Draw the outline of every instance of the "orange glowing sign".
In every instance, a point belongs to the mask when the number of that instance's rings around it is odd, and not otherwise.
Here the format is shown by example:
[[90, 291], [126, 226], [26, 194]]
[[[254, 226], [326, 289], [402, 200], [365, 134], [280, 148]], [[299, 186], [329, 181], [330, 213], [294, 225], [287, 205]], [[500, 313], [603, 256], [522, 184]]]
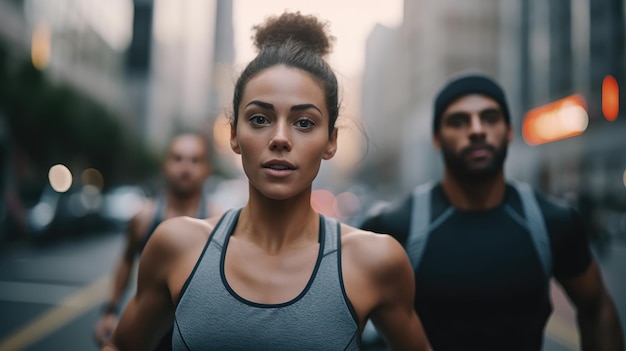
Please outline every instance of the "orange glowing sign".
[[532, 145], [537, 145], [579, 135], [585, 131], [588, 125], [588, 116], [586, 103], [584, 97], [579, 94], [575, 94], [543, 106], [538, 107], [527, 112], [524, 118], [522, 129], [522, 135], [527, 144]]
[[619, 111], [619, 89], [618, 84], [615, 78], [609, 75], [604, 78], [602, 85], [602, 110], [603, 114], [608, 121], [613, 121], [617, 118]]

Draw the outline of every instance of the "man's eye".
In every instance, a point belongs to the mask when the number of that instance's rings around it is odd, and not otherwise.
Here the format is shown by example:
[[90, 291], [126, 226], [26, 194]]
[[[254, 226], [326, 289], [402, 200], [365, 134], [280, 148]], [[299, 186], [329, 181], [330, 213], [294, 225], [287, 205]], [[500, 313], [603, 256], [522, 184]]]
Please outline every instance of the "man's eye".
[[466, 124], [467, 122], [467, 118], [465, 118], [462, 116], [452, 116], [447, 119], [447, 124], [451, 126], [462, 126]]
[[499, 121], [501, 117], [501, 114], [497, 112], [491, 112], [483, 114], [482, 118], [483, 120], [484, 121], [491, 124], [495, 123]]
[[254, 125], [263, 125], [268, 123], [268, 119], [264, 116], [260, 115], [253, 115], [250, 119], [250, 123]]

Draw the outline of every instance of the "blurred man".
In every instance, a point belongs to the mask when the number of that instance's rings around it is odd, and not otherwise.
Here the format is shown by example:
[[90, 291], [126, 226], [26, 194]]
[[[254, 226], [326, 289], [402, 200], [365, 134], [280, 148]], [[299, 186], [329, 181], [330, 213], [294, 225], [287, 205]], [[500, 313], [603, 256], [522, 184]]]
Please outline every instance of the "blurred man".
[[[173, 139], [169, 145], [163, 167], [163, 171], [166, 183], [164, 194], [159, 198], [145, 201], [136, 215], [131, 219], [128, 227], [126, 245], [117, 265], [112, 292], [104, 307], [102, 316], [95, 328], [96, 341], [100, 347], [107, 341], [118, 321], [118, 314], [122, 306], [122, 298], [127, 289], [135, 259], [141, 252], [155, 228], [165, 219], [178, 216], [187, 216], [201, 218], [209, 218], [209, 212], [206, 199], [203, 195], [203, 185], [211, 170], [208, 160], [208, 147], [206, 142], [201, 136], [193, 134], [180, 134]], [[172, 346], [164, 339], [163, 346], [167, 349]]]
[[403, 201], [365, 220], [362, 229], [391, 234], [403, 244], [412, 262], [416, 280], [415, 307], [434, 350], [541, 350], [544, 330], [551, 309], [549, 285], [552, 276], [562, 286], [576, 308], [582, 348], [587, 351], [623, 350], [624, 344], [620, 325], [614, 305], [605, 288], [599, 269], [589, 249], [585, 228], [578, 213], [537, 193], [526, 184], [505, 180], [503, 166], [513, 134], [505, 94], [497, 83], [484, 75], [462, 75], [450, 80], [437, 95], [434, 105], [434, 146], [441, 151], [445, 166], [443, 179], [439, 182], [422, 185]]

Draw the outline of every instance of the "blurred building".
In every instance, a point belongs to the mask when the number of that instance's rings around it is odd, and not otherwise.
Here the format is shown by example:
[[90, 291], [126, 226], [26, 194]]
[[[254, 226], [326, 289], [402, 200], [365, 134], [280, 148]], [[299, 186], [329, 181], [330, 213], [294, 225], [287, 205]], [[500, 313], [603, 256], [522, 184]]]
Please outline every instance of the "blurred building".
[[[529, 179], [546, 192], [567, 198], [583, 207], [594, 208], [588, 214], [608, 227], [615, 227], [611, 222], [621, 223], [612, 232], [621, 232], [626, 237], [626, 135], [625, 93], [626, 89], [626, 73], [625, 2], [621, 0], [553, 0], [546, 2], [533, 0], [522, 2], [520, 40], [521, 63], [520, 78], [520, 114], [572, 94], [579, 94], [585, 98], [588, 114], [588, 123], [581, 135], [533, 146], [518, 143], [514, 152], [521, 155], [533, 155], [526, 164], [514, 164], [510, 167], [517, 173], [526, 173]], [[612, 92], [603, 88], [603, 81], [609, 76], [615, 79], [619, 88], [616, 98], [620, 110], [610, 117], [602, 104]]]
[[232, 85], [232, 64], [234, 60], [234, 41], [232, 18], [232, 0], [112, 0], [104, 2], [96, 0], [71, 0], [59, 1], [37, 0], [0, 0], [0, 38], [10, 46], [12, 54], [22, 57], [31, 57], [33, 65], [55, 81], [69, 85], [123, 116], [126, 126], [142, 133], [145, 138], [156, 146], [163, 145], [171, 133], [177, 129], [209, 126], [221, 110], [224, 100]]
[[31, 57], [34, 66], [43, 71], [54, 81], [69, 85], [75, 89], [83, 92], [96, 101], [124, 113], [129, 111], [130, 105], [127, 98], [123, 73], [123, 59], [125, 50], [131, 37], [132, 7], [129, 0], [116, 0], [104, 2], [93, 0], [76, 0], [58, 1], [36, 0], [0, 0], [0, 38], [8, 44], [16, 57]]
[[[132, 112], [134, 129], [144, 131], [147, 124], [148, 91], [152, 54], [153, 19], [154, 7], [153, 0], [133, 0], [132, 38], [131, 42], [126, 53], [125, 66], [129, 98], [133, 101], [133, 107]], [[145, 133], [137, 133], [142, 135]]]
[[30, 35], [31, 31], [25, 17], [23, 9], [23, 1], [5, 0], [0, 0], [0, 38], [9, 45], [15, 48], [14, 53], [17, 55], [25, 56], [29, 54], [30, 46]]
[[[232, 0], [158, 0], [153, 3], [146, 0], [135, 0], [135, 6], [146, 9], [146, 19], [142, 19], [144, 28], [136, 27], [135, 31], [147, 32], [151, 22], [152, 26], [151, 44], [141, 45], [150, 55], [143, 60], [147, 66], [145, 98], [145, 106], [142, 110], [142, 128], [146, 138], [158, 147], [163, 147], [173, 132], [179, 129], [198, 129], [208, 133], [222, 106], [224, 97], [232, 83], [230, 68], [234, 59], [234, 44], [232, 22]], [[147, 19], [149, 7], [153, 7], [152, 20]], [[140, 75], [146, 72], [146, 66], [133, 67], [140, 70]], [[138, 53], [139, 58], [146, 53]]]

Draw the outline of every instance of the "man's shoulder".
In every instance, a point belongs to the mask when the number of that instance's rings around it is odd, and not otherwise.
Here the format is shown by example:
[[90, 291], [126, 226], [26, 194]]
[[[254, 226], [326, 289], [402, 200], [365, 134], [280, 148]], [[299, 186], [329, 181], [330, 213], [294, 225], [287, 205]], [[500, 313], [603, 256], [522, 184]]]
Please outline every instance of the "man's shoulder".
[[391, 235], [402, 244], [406, 243], [411, 225], [413, 211], [414, 201], [416, 193], [423, 194], [430, 196], [428, 200], [434, 206], [429, 211], [433, 213], [438, 213], [443, 208], [447, 206], [440, 184], [436, 183], [427, 183], [424, 185], [418, 185], [410, 192], [390, 202], [381, 202], [370, 210], [367, 214], [359, 227], [366, 230], [381, 233], [386, 233]]
[[392, 201], [377, 201], [370, 207], [365, 216], [365, 222], [374, 222], [384, 224], [396, 223], [399, 221], [407, 221], [409, 220], [412, 207], [412, 193]]
[[133, 235], [137, 240], [142, 240], [145, 234], [149, 229], [154, 219], [156, 213], [157, 205], [157, 200], [149, 198], [147, 198], [137, 207], [136, 211], [131, 218], [129, 222], [129, 233]]
[[535, 189], [534, 192], [538, 203], [547, 222], [569, 222], [579, 220], [580, 214], [576, 208], [565, 200], [554, 196], [543, 193]]
[[[549, 222], [555, 221], [559, 222], [573, 220], [577, 214], [577, 210], [565, 200], [542, 192], [533, 187], [528, 184], [525, 184], [532, 192], [546, 221]], [[519, 188], [516, 188], [514, 184], [509, 183], [509, 186], [516, 189], [517, 195], [516, 197], [508, 197], [508, 201], [510, 201], [514, 207], [521, 207], [521, 201], [519, 193]]]

